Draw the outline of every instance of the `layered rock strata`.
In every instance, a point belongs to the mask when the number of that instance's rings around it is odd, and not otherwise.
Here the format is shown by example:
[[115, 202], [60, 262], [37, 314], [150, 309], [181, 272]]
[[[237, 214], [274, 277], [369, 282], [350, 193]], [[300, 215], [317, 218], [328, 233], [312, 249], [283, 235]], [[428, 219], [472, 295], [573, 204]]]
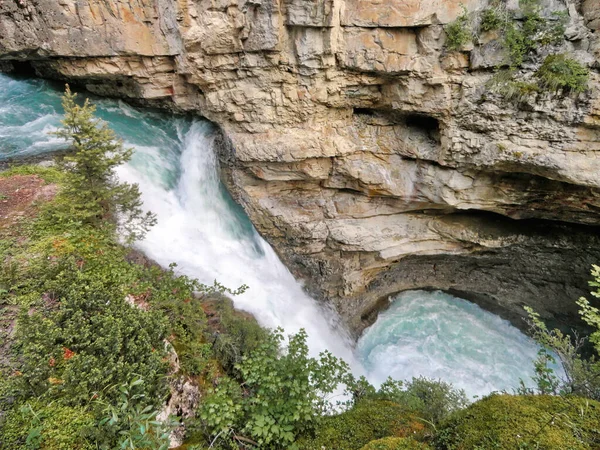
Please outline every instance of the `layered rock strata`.
[[[597, 0], [542, 0], [542, 15], [550, 20], [561, 10], [568, 18], [562, 45], [537, 54], [521, 71], [530, 74], [549, 50], [565, 52], [590, 68], [589, 90], [580, 96], [534, 95], [515, 104], [490, 91], [488, 82], [506, 57], [495, 33], [480, 33], [474, 43], [456, 52], [446, 51], [444, 26], [459, 17], [463, 3], [476, 24], [478, 13], [489, 6], [486, 0], [23, 0], [0, 2], [0, 58], [5, 66], [22, 67], [22, 60], [39, 75], [78, 82], [93, 92], [200, 113], [219, 124], [226, 138], [221, 152], [227, 183], [260, 232], [273, 244], [283, 259], [317, 297], [332, 300], [353, 331], [360, 333], [394, 292], [418, 288], [443, 289], [466, 296], [522, 325], [522, 305], [529, 304], [558, 323], [571, 323], [576, 316], [575, 299], [586, 292], [589, 266], [600, 261], [598, 230], [600, 219], [600, 12]], [[518, 9], [518, 0], [507, 0], [507, 9]]]

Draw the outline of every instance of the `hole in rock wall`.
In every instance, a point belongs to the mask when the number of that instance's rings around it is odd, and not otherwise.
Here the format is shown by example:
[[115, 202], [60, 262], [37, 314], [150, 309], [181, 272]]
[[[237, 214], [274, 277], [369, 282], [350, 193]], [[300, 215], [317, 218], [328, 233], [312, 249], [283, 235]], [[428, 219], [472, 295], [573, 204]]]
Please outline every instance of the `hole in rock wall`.
[[440, 123], [438, 119], [432, 116], [421, 113], [410, 113], [387, 109], [363, 108], [353, 108], [353, 114], [357, 121], [361, 122], [369, 126], [388, 127], [399, 128], [405, 130], [405, 134], [417, 138], [424, 139], [436, 144], [441, 143]]
[[418, 114], [410, 114], [405, 117], [405, 123], [407, 127], [412, 129], [417, 130], [426, 135], [430, 137], [430, 139], [440, 142], [440, 126], [439, 122], [436, 118], [429, 116]]
[[10, 72], [14, 75], [24, 77], [28, 77], [28, 78], [36, 76], [36, 71], [30, 61], [18, 61], [10, 61], [10, 65], [12, 66], [12, 70]]

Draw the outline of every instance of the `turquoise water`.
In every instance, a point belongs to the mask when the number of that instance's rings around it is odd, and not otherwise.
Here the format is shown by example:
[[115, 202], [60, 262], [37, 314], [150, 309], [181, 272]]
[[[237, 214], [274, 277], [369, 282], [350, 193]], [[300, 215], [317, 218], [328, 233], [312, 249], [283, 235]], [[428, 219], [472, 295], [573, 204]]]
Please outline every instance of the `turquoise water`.
[[402, 379], [427, 373], [430, 378], [452, 380], [455, 386], [462, 388], [471, 395], [483, 395], [495, 390], [513, 390], [521, 378], [530, 386], [533, 373], [531, 361], [537, 357], [538, 348], [532, 340], [506, 321], [470, 302], [438, 291], [409, 291], [396, 296], [388, 309], [379, 315], [377, 322], [364, 333], [357, 345], [357, 352], [371, 380], [376, 383], [382, 383], [389, 376]]
[[[176, 261], [179, 271], [209, 284], [216, 280], [233, 288], [246, 283], [250, 288], [246, 293], [234, 299], [236, 306], [254, 314], [263, 325], [271, 327], [281, 326], [289, 333], [305, 328], [309, 335], [309, 345], [313, 354], [327, 349], [348, 361], [357, 374], [366, 374], [376, 385], [390, 375], [401, 380], [420, 375], [447, 380], [475, 395], [517, 387], [521, 377], [527, 381], [532, 374], [532, 362], [537, 352], [537, 345], [510, 324], [466, 301], [438, 292], [408, 292], [397, 297], [392, 304], [365, 333], [355, 348], [333, 312], [311, 299], [279, 259], [273, 250], [258, 234], [241, 208], [235, 204], [220, 182], [213, 148], [215, 127], [205, 120], [180, 117], [134, 108], [120, 101], [97, 99], [98, 113], [135, 152], [131, 162], [119, 168], [118, 174], [121, 179], [139, 184], [145, 207], [157, 214], [158, 223], [139, 246], [148, 256], [164, 266]], [[60, 87], [42, 80], [14, 79], [0, 73], [0, 159], [39, 154], [63, 148], [65, 144], [48, 133], [60, 125]]]

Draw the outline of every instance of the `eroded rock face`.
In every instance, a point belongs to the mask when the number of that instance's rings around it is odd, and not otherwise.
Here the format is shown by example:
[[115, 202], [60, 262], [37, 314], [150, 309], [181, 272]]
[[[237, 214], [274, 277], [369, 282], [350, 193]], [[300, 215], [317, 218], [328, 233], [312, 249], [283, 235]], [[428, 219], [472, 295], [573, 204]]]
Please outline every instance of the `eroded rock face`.
[[[486, 87], [495, 68], [507, 58], [491, 33], [479, 35], [479, 44], [454, 53], [444, 49], [444, 26], [462, 13], [461, 3], [473, 14], [487, 7], [487, 0], [86, 0], [17, 0], [0, 2], [0, 60], [28, 60], [39, 75], [80, 82], [92, 91], [199, 112], [220, 125], [227, 139], [221, 153], [228, 185], [258, 228], [298, 276], [305, 277], [314, 295], [333, 301], [354, 331], [363, 330], [388, 295], [405, 289], [438, 288], [462, 293], [520, 324], [523, 304], [531, 304], [545, 316], [564, 323], [576, 317], [574, 299], [585, 293], [588, 267], [599, 262], [600, 186], [600, 16], [597, 0], [543, 0], [543, 14], [551, 18], [552, 11], [566, 11], [569, 19], [560, 49], [591, 69], [589, 91], [575, 98], [544, 94], [515, 103], [505, 101]], [[543, 53], [523, 70], [530, 74], [543, 59]], [[516, 8], [519, 2], [509, 1], [508, 8]]]

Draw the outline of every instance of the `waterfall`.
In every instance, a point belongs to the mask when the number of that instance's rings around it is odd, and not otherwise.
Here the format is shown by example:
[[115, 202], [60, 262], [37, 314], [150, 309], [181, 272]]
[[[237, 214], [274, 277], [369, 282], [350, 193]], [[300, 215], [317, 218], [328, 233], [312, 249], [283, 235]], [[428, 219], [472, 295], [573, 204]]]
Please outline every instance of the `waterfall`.
[[[96, 101], [98, 113], [135, 152], [131, 161], [117, 170], [121, 179], [139, 184], [145, 207], [157, 214], [158, 223], [138, 245], [145, 254], [163, 266], [176, 262], [178, 271], [210, 285], [215, 280], [233, 289], [245, 283], [250, 289], [233, 299], [236, 307], [252, 313], [263, 326], [283, 327], [288, 334], [303, 328], [307, 331], [313, 356], [326, 349], [346, 360], [357, 374], [366, 373], [371, 382], [380, 383], [389, 375], [399, 379], [420, 375], [442, 379], [464, 388], [470, 395], [517, 387], [521, 377], [527, 382], [532, 374], [532, 362], [538, 349], [536, 344], [507, 322], [469, 302], [445, 294], [416, 291], [401, 294], [365, 333], [355, 349], [333, 311], [310, 298], [270, 247], [256, 231], [243, 211], [231, 198], [220, 182], [213, 147], [214, 127], [202, 119], [185, 119], [133, 108], [122, 102], [101, 99]], [[38, 154], [58, 149], [61, 143], [47, 133], [59, 126], [61, 93], [43, 80], [17, 80], [0, 74], [0, 161], [6, 157]]]

